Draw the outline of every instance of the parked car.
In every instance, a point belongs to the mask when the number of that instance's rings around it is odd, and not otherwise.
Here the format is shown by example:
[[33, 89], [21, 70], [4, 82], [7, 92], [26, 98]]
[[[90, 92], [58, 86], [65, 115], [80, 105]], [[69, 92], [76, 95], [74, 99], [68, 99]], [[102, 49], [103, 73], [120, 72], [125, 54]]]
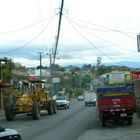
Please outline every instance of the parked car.
[[96, 94], [91, 92], [86, 92], [85, 95], [84, 99], [85, 103], [85, 106], [91, 105], [95, 106], [96, 105], [96, 101], [97, 97], [96, 99]]
[[21, 140], [22, 138], [21, 139], [21, 134], [17, 131], [13, 129], [5, 128], [4, 126], [0, 126], [0, 140]]
[[78, 101], [83, 101], [84, 100], [84, 96], [83, 95], [79, 95], [77, 98]]
[[56, 99], [57, 108], [65, 108], [65, 109], [69, 108], [70, 104], [69, 98], [66, 96], [62, 96], [64, 95], [60, 96], [57, 96]]

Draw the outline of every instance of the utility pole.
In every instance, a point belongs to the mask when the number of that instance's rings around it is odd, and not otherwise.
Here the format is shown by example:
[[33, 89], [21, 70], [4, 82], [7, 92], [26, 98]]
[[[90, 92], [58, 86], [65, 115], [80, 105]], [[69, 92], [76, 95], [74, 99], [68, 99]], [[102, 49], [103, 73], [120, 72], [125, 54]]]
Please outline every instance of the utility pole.
[[59, 9], [60, 9], [59, 14], [59, 20], [57, 33], [55, 43], [55, 49], [54, 47], [53, 57], [50, 57], [51, 65], [51, 69], [52, 83], [52, 95], [54, 92], [54, 84], [53, 86], [54, 82], [53, 84], [54, 70], [55, 72], [54, 68], [55, 70], [54, 66], [55, 68], [55, 62], [57, 51], [58, 44], [60, 32], [61, 25], [62, 15], [63, 10], [64, 0], [61, 0], [61, 5]]
[[58, 44], [60, 32], [61, 22], [62, 18], [62, 14], [63, 10], [64, 0], [62, 0], [61, 3], [61, 5], [59, 15], [59, 20], [57, 33], [56, 38], [55, 47], [53, 59], [53, 64], [55, 64], [56, 55], [57, 51]]
[[36, 52], [39, 54], [40, 62], [40, 80], [42, 80], [42, 54], [45, 52]]
[[54, 91], [53, 86], [53, 71], [52, 58], [53, 53], [50, 53], [46, 55], [49, 55], [50, 63], [50, 70], [51, 82], [51, 92], [53, 95], [53, 89]]

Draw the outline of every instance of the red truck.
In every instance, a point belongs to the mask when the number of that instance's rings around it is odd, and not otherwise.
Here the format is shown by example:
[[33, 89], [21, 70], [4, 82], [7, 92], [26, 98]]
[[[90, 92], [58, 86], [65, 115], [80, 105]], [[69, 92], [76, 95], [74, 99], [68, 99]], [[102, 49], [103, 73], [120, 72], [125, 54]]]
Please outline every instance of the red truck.
[[125, 86], [119, 86], [115, 87], [103, 87], [97, 88], [97, 92], [98, 102], [97, 100], [98, 105], [99, 117], [101, 121], [103, 127], [106, 127], [107, 123], [107, 121], [121, 121], [119, 120], [127, 121], [128, 125], [132, 125], [132, 121], [133, 113], [135, 112], [136, 106], [136, 101], [134, 95], [126, 90]]

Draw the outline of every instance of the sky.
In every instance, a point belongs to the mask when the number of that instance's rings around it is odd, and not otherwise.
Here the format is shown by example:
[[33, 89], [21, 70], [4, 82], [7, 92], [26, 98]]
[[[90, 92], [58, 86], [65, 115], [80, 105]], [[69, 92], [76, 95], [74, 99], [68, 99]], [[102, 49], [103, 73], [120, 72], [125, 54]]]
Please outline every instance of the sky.
[[[139, 10], [140, 0], [64, 0], [63, 14], [61, 24], [59, 41], [58, 43], [56, 59], [55, 63], [63, 66], [67, 65], [86, 64], [97, 64], [97, 58], [100, 57], [101, 59], [101, 64], [112, 63], [118, 65], [125, 65], [125, 62], [130, 62], [139, 64], [140, 58], [140, 54], [137, 48], [137, 36], [140, 32], [140, 17]], [[54, 50], [56, 37], [57, 33], [59, 16], [59, 11], [62, 0], [0, 0], [0, 58], [6, 57], [11, 58], [15, 62], [17, 62], [24, 66], [29, 67], [35, 67], [40, 64], [39, 59], [39, 55], [38, 51], [42, 53], [42, 65], [49, 66], [50, 62], [50, 58]]]

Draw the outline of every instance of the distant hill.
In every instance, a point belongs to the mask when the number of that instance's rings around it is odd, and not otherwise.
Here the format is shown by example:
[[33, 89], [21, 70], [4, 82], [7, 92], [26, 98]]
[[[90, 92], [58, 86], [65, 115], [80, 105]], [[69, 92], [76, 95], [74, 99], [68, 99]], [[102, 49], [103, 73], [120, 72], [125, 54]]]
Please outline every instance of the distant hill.
[[[131, 61], [133, 62], [127, 61], [120, 61], [119, 63], [130, 68], [140, 68], [140, 62]], [[101, 63], [101, 65], [109, 66], [112, 65], [118, 66], [116, 65], [121, 66], [119, 64], [113, 63]], [[74, 66], [80, 67], [80, 68], [85, 64], [74, 64]], [[92, 65], [92, 66], [97, 64], [94, 63], [90, 65]], [[88, 65], [88, 64], [87, 63], [87, 65]]]
[[[123, 61], [119, 62], [119, 63], [130, 68], [140, 68], [140, 62], [131, 61], [133, 62], [127, 61]], [[107, 64], [103, 64], [108, 66], [111, 65], [117, 65], [113, 63], [105, 63]]]
[[[135, 61], [129, 62], [131, 61], [119, 61], [121, 62], [117, 62], [124, 66], [126, 66], [130, 68], [140, 68], [140, 62]], [[91, 65], [89, 64], [66, 64], [68, 65], [64, 64], [62, 65], [61, 63], [60, 65], [61, 67], [74, 66], [81, 68], [84, 66], [82, 65]], [[121, 66], [119, 64], [113, 63], [101, 63], [101, 65], [110, 66]], [[90, 64], [93, 66], [94, 66], [98, 65], [95, 63]], [[29, 68], [35, 68], [33, 67], [26, 67]]]

